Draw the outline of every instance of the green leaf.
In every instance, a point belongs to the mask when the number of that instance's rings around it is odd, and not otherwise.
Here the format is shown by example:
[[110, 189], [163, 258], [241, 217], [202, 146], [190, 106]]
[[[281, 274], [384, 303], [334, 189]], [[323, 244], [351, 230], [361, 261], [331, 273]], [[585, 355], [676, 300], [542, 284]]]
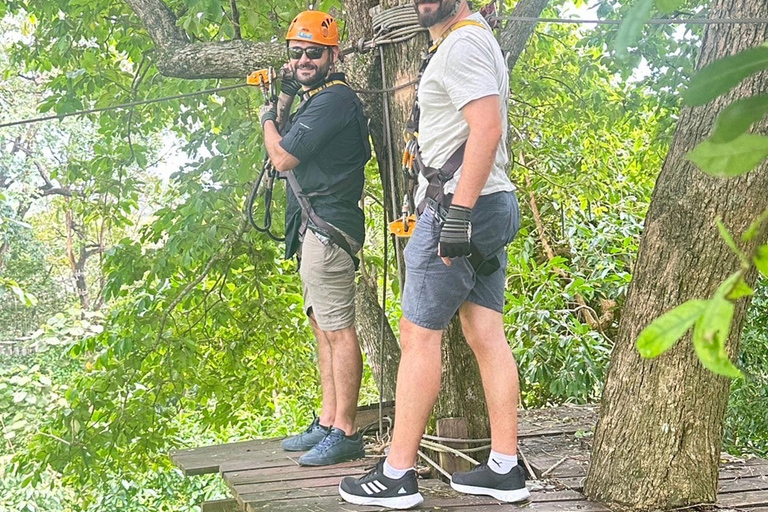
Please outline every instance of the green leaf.
[[736, 254], [743, 260], [744, 258], [743, 253], [734, 240], [732, 236], [728, 230], [723, 223], [721, 218], [717, 216], [716, 222], [718, 230], [721, 236], [724, 240], [730, 249]]
[[657, 9], [661, 12], [665, 14], [671, 13], [681, 7], [685, 0], [656, 0], [655, 4]]
[[768, 277], [768, 244], [759, 247], [756, 252], [756, 257], [755, 255], [754, 262], [756, 267], [764, 276]]
[[694, 324], [704, 311], [709, 301], [692, 299], [680, 305], [656, 319], [641, 332], [636, 343], [637, 349], [642, 357], [649, 358], [657, 357], [672, 347]]
[[768, 112], [768, 95], [753, 96], [755, 97], [744, 98], [735, 102], [722, 111], [716, 120], [715, 129], [709, 140], [715, 143], [723, 143], [731, 141], [748, 131], [753, 124], [763, 119]]
[[735, 308], [731, 302], [724, 298], [715, 298], [710, 300], [704, 312], [696, 322], [694, 329], [693, 342], [696, 353], [704, 367], [717, 374], [732, 378], [739, 378], [743, 375], [731, 362], [725, 349], [725, 345], [730, 329]]
[[748, 229], [743, 233], [742, 238], [743, 242], [747, 242], [753, 239], [759, 232], [760, 228], [765, 221], [768, 220], [768, 208], [760, 214], [750, 225]]
[[714, 299], [724, 299], [727, 295], [731, 293], [733, 289], [737, 286], [738, 281], [743, 278], [743, 274], [741, 270], [733, 273], [724, 281], [719, 285], [712, 297]]
[[692, 151], [688, 153], [687, 158], [694, 163], [703, 171], [708, 174], [719, 177], [731, 177], [740, 175], [752, 170], [768, 156], [768, 137], [749, 134], [745, 134], [727, 143], [716, 144], [708, 140], [703, 141]]
[[721, 95], [731, 90], [747, 77], [757, 72], [768, 68], [768, 47], [761, 46], [745, 50], [735, 55], [723, 58], [713, 62], [702, 69], [692, 78], [687, 89], [682, 94], [683, 99], [686, 104], [694, 106], [706, 104]]
[[738, 299], [746, 296], [750, 296], [754, 294], [754, 290], [748, 285], [742, 277], [735, 285], [727, 296], [727, 299], [732, 300], [738, 300]]
[[650, 17], [651, 9], [655, 0], [637, 0], [622, 22], [617, 34], [615, 42], [615, 49], [616, 53], [619, 58], [626, 58], [628, 55], [627, 48], [634, 45], [639, 38], [645, 23]]

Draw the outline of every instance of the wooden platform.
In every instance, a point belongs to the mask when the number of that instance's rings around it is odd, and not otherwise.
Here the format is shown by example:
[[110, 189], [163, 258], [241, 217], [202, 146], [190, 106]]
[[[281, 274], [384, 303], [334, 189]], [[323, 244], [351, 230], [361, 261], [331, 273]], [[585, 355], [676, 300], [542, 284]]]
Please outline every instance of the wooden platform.
[[[323, 468], [300, 468], [296, 461], [298, 454], [285, 453], [280, 447], [280, 438], [242, 442], [173, 452], [170, 457], [187, 476], [219, 472], [233, 494], [234, 500], [206, 504], [202, 512], [266, 511], [341, 512], [387, 510], [378, 507], [350, 505], [338, 498], [337, 487], [343, 476], [362, 475], [375, 461], [376, 457]], [[596, 408], [592, 406], [565, 406], [551, 409], [520, 411], [520, 448], [534, 476], [527, 483], [533, 494], [529, 503], [518, 505], [502, 504], [490, 498], [466, 496], [455, 492], [448, 485], [437, 479], [420, 480], [420, 489], [425, 498], [423, 506], [415, 510], [453, 512], [500, 512], [524, 509], [533, 512], [558, 512], [562, 511], [607, 512], [607, 508], [598, 503], [589, 501], [580, 493], [588, 465], [591, 434], [596, 418]], [[768, 512], [768, 461], [761, 459], [729, 459], [721, 466], [718, 505], [728, 509]], [[369, 419], [364, 412], [363, 421]]]

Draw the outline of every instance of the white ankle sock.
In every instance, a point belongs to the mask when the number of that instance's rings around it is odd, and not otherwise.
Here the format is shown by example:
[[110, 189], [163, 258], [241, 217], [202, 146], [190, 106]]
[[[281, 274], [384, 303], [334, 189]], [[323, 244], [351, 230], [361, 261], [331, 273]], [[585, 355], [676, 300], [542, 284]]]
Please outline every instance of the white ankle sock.
[[516, 455], [507, 455], [496, 452], [492, 450], [490, 453], [488, 461], [488, 465], [490, 469], [498, 474], [507, 474], [517, 465], [518, 459]]
[[407, 472], [414, 468], [401, 469], [403, 470], [394, 468], [390, 465], [386, 459], [383, 466], [383, 472], [386, 477], [392, 479], [399, 479], [403, 477]]

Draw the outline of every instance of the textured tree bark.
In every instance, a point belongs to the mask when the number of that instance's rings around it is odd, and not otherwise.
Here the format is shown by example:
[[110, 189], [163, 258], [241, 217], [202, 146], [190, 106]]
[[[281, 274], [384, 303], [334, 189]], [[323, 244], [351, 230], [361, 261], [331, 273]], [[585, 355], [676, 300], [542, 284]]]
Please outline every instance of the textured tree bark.
[[[710, 133], [716, 115], [734, 99], [766, 92], [766, 75], [750, 78], [732, 93], [704, 107], [683, 109], [671, 148], [654, 190], [632, 282], [619, 328], [594, 440], [591, 465], [585, 488], [588, 496], [608, 503], [640, 510], [665, 509], [715, 501], [723, 425], [730, 382], [702, 368], [694, 352], [689, 334], [671, 350], [655, 360], [642, 360], [633, 346], [640, 331], [654, 318], [691, 298], [708, 298], [726, 277], [739, 268], [737, 259], [720, 237], [714, 221], [720, 215], [730, 231], [738, 236], [768, 204], [768, 165], [731, 181], [709, 177], [685, 160], [685, 154]], [[766, 41], [768, 29], [765, 25], [709, 26], [704, 37], [699, 66]], [[768, 5], [762, 0], [714, 0], [711, 13], [712, 18], [768, 17]], [[736, 352], [749, 301], [738, 302], [727, 348], [732, 357]], [[767, 238], [766, 228], [745, 248], [749, 251]]]
[[395, 399], [397, 373], [400, 357], [400, 346], [387, 320], [385, 318], [383, 343], [381, 339], [381, 314], [382, 310], [379, 303], [380, 298], [377, 294], [375, 285], [367, 282], [362, 275], [357, 282], [356, 305], [356, 329], [375, 380], [381, 387], [381, 397], [383, 401], [390, 401]]

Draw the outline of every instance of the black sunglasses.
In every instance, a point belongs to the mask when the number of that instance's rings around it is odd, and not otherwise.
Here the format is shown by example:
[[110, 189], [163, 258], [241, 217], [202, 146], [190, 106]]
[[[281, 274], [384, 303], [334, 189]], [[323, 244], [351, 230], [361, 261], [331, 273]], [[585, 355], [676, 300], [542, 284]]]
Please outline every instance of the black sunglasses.
[[290, 59], [299, 60], [303, 56], [301, 55], [306, 54], [307, 58], [312, 60], [316, 60], [321, 59], [327, 47], [316, 46], [312, 46], [304, 48], [295, 46], [292, 47], [288, 47], [288, 55]]

